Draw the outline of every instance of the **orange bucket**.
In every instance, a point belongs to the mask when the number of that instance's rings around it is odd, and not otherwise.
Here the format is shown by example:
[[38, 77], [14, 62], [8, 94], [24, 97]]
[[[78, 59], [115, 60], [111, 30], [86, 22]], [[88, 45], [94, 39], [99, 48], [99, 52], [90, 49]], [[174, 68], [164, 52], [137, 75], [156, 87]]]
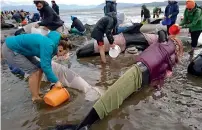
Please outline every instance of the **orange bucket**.
[[53, 87], [44, 97], [44, 99], [45, 103], [51, 106], [55, 107], [61, 104], [70, 98], [70, 95], [68, 91], [64, 88]]

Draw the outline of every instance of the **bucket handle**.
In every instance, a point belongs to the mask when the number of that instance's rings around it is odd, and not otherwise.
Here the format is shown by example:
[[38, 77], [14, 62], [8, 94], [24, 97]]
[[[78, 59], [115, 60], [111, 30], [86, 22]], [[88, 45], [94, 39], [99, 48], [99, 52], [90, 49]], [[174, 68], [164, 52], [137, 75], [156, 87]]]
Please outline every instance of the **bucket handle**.
[[[55, 85], [55, 84], [51, 84], [50, 87], [50, 91]], [[60, 88], [66, 88], [64, 86]]]

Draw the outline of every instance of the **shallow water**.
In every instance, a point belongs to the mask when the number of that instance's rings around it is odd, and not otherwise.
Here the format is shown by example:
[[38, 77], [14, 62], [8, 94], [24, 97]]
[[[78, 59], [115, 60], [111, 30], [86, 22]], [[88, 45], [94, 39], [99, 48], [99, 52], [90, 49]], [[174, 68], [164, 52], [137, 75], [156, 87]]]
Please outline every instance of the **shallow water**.
[[[130, 96], [119, 109], [112, 112], [109, 116], [93, 125], [91, 130], [171, 130], [202, 130], [202, 79], [197, 77], [191, 76], [187, 74], [187, 67], [189, 63], [189, 55], [185, 52], [182, 62], [183, 64], [177, 66], [174, 70], [173, 77], [166, 80], [166, 82], [162, 90], [162, 97], [155, 97], [152, 89], [146, 87], [140, 91]], [[1, 102], [2, 110], [2, 130], [47, 130], [48, 127], [58, 124], [69, 123], [78, 123], [86, 115], [94, 103], [92, 102], [85, 101], [83, 94], [75, 90], [69, 89], [71, 96], [70, 101], [58, 107], [54, 108], [50, 107], [43, 103], [37, 104], [33, 104], [31, 101], [31, 97], [28, 86], [28, 83], [20, 78], [13, 75], [8, 69], [7, 65], [2, 64], [1, 68], [2, 104]], [[105, 90], [119, 78], [133, 63], [133, 58], [129, 55], [122, 54], [118, 59], [114, 60], [108, 57], [109, 62], [106, 66], [100, 65], [100, 57], [94, 57], [76, 60], [75, 52], [74, 51], [70, 61], [72, 64], [71, 69], [77, 73], [91, 85]], [[44, 83], [42, 89], [44, 93], [48, 91], [50, 85]], [[94, 14], [92, 17], [98, 18], [101, 15]], [[123, 10], [127, 11], [132, 14], [131, 10]], [[88, 19], [94, 22], [95, 19]], [[70, 13], [67, 15], [71, 15], [74, 13]]]
[[[160, 98], [154, 98], [152, 89], [146, 87], [142, 90], [134, 94], [126, 100], [119, 110], [114, 111], [106, 118], [92, 126], [92, 130], [129, 130], [133, 129], [140, 130], [163, 130], [161, 129], [168, 130], [174, 129], [183, 130], [202, 130], [202, 79], [188, 75], [186, 69], [189, 62], [189, 57], [186, 52], [183, 61], [183, 65], [178, 65], [174, 71], [173, 77], [167, 80], [162, 90], [163, 96]], [[68, 89], [72, 95], [70, 101], [56, 108], [50, 107], [42, 103], [40, 104], [33, 104], [31, 101], [31, 96], [28, 87], [27, 82], [11, 74], [6, 65], [3, 65], [1, 69], [2, 71], [2, 129], [9, 130], [14, 128], [17, 130], [45, 130], [49, 126], [53, 126], [57, 124], [70, 123], [78, 123], [87, 113], [91, 109], [93, 102], [84, 101], [84, 95], [76, 90]], [[105, 66], [100, 65], [99, 57], [89, 58], [78, 60], [73, 55], [71, 62], [73, 63], [71, 69], [79, 74], [88, 82], [92, 85], [102, 89], [106, 89], [118, 79], [133, 63], [132, 56], [123, 54], [116, 60], [112, 60], [108, 57], [109, 63]], [[48, 84], [43, 84], [43, 93], [47, 92], [48, 88]]]

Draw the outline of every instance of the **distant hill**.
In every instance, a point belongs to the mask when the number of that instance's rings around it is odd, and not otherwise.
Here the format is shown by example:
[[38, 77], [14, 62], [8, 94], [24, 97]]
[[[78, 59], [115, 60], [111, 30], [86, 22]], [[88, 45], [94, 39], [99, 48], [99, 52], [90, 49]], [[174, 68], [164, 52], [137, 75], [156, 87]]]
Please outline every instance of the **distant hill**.
[[[168, 2], [166, 1], [162, 2], [157, 2], [147, 3], [144, 5], [149, 6], [164, 6], [168, 5]], [[180, 5], [184, 5], [187, 3], [184, 1], [178, 1], [178, 4]], [[195, 2], [199, 5], [202, 5], [202, 1], [197, 1]], [[141, 4], [137, 5], [135, 6], [138, 6], [143, 5]]]
[[[117, 8], [123, 8], [132, 7], [138, 4], [130, 3], [117, 3]], [[105, 5], [105, 3], [103, 3], [97, 6], [96, 7], [96, 8], [103, 9]]]
[[[37, 10], [34, 4], [30, 5], [23, 5], [9, 4], [10, 5], [6, 5], [2, 6], [2, 10], [19, 10], [23, 9], [27, 11], [34, 12], [38, 11]], [[95, 8], [95, 6], [91, 6], [90, 4], [90, 6], [86, 6], [72, 5], [59, 4], [60, 10], [73, 10], [86, 9], [90, 9]], [[11, 6], [12, 5], [14, 6]]]
[[[21, 4], [16, 2], [8, 2], [4, 0], [1, 1], [2, 9], [3, 10], [12, 10], [16, 9], [19, 10], [24, 9], [24, 10], [33, 12], [37, 11], [35, 6], [33, 5], [35, 4], [25, 3]], [[103, 9], [105, 5], [105, 3], [103, 3], [99, 5], [80, 6], [78, 5], [73, 5], [59, 4], [60, 10], [75, 10], [92, 9]], [[123, 8], [135, 7], [139, 7], [143, 4], [126, 3], [117, 3], [117, 7], [118, 9]], [[166, 6], [168, 4], [167, 0], [163, 2], [155, 2], [149, 3], [145, 3], [146, 6]], [[179, 5], [185, 5], [185, 1], [178, 1]], [[197, 4], [202, 5], [202, 1], [196, 1]]]

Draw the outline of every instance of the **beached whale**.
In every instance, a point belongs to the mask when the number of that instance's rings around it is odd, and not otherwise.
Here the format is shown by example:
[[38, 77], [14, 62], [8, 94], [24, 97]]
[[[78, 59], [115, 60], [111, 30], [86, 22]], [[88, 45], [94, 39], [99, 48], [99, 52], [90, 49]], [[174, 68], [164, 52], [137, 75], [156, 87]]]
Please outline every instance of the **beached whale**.
[[8, 23], [1, 23], [1, 29], [8, 29], [16, 27], [15, 26], [15, 25]]
[[[76, 73], [67, 67], [58, 63], [54, 61], [52, 61], [52, 69], [55, 74], [64, 86], [70, 88], [77, 90], [85, 94], [85, 99], [91, 101], [93, 101], [97, 99], [101, 96], [102, 92], [98, 89], [99, 88], [93, 87], [89, 84], [80, 76]], [[10, 69], [12, 73], [20, 75], [25, 77], [26, 78], [27, 76], [22, 70], [14, 66], [10, 65], [9, 64], [9, 69]], [[46, 82], [48, 81], [45, 75], [46, 74], [43, 74], [42, 81]]]
[[189, 65], [187, 70], [189, 74], [191, 74], [197, 76], [202, 76], [202, 49], [198, 50], [201, 51], [192, 61]]
[[[114, 42], [121, 48], [121, 52], [124, 52], [127, 48], [131, 47], [135, 47], [140, 50], [142, 51], [146, 49], [149, 45], [155, 42], [157, 42], [159, 36], [157, 34], [147, 33], [142, 33], [141, 30], [142, 27], [146, 27], [144, 25], [139, 23], [136, 23], [129, 27], [121, 33], [117, 35], [114, 35]], [[86, 57], [95, 56], [99, 55], [99, 51], [97, 41], [95, 40], [90, 40], [92, 41], [87, 41], [87, 43], [84, 43], [84, 46], [78, 49], [76, 53], [78, 58]], [[109, 52], [110, 48], [110, 44], [107, 38], [105, 36], [104, 40], [105, 50], [106, 53]]]

